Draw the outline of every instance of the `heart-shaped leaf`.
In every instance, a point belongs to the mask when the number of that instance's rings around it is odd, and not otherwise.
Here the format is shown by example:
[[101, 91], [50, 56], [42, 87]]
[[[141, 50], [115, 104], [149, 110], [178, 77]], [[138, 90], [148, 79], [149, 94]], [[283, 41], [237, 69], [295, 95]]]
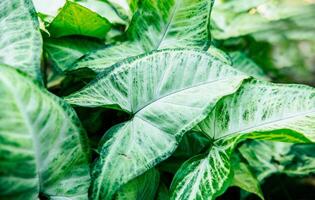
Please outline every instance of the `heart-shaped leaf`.
[[101, 150], [100, 158], [96, 163], [93, 170], [92, 198], [97, 199], [110, 199], [117, 190], [122, 185], [168, 157], [175, 149], [182, 135], [206, 117], [220, 98], [236, 91], [242, 82], [247, 76], [225, 64], [209, 54], [193, 50], [164, 50], [141, 56], [136, 59], [131, 59], [121, 63], [112, 71], [99, 76], [94, 82], [88, 85], [80, 91], [71, 95], [66, 98], [70, 103], [82, 106], [91, 107], [100, 106], [124, 110], [132, 115], [131, 119], [110, 129], [105, 135], [107, 139]]

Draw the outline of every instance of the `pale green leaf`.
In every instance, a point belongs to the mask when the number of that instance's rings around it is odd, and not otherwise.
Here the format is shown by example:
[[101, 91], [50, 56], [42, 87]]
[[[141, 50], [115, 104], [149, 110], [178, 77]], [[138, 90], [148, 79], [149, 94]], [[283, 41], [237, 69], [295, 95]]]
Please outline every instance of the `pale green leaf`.
[[264, 199], [263, 194], [261, 190], [259, 181], [253, 173], [250, 168], [246, 163], [241, 161], [238, 156], [234, 155], [233, 155], [231, 160], [232, 162], [233, 176], [233, 180], [231, 184], [231, 186], [235, 186], [240, 188], [248, 192], [255, 194], [263, 200]]
[[45, 39], [44, 48], [47, 57], [47, 61], [50, 62], [56, 71], [60, 72], [64, 72], [68, 68], [76, 61], [87, 53], [91, 51], [95, 50], [103, 46], [100, 42], [95, 41], [90, 39], [90, 40], [83, 38], [67, 37], [63, 37], [65, 38], [57, 38], [59, 39], [49, 38]]
[[152, 168], [143, 174], [124, 185], [122, 187], [117, 193], [116, 197], [115, 195], [115, 200], [154, 200], [155, 194], [157, 190], [158, 189], [160, 176], [158, 171], [156, 169]]
[[52, 21], [48, 28], [49, 33], [54, 37], [58, 37], [72, 35], [80, 35], [98, 38], [100, 39], [104, 39], [107, 33], [111, 27], [111, 23], [107, 19], [88, 9], [75, 2], [67, 1], [56, 17]]
[[163, 50], [146, 55], [140, 56], [136, 59], [131, 59], [121, 63], [108, 73], [102, 74], [93, 82], [81, 90], [67, 97], [68, 102], [81, 106], [92, 107], [100, 106], [124, 110], [132, 115], [131, 119], [110, 129], [104, 136], [108, 139], [103, 146], [98, 160], [93, 170], [92, 198], [97, 199], [109, 199], [122, 185], [168, 157], [176, 148], [177, 144], [184, 133], [189, 130], [208, 115], [218, 100], [222, 97], [236, 91], [246, 76], [206, 53], [193, 50]]
[[144, 0], [136, 13], [135, 13], [127, 32], [128, 41], [118, 46], [112, 46], [96, 52], [92, 53], [73, 66], [72, 70], [86, 67], [98, 72], [116, 63], [121, 60], [126, 58], [159, 49], [174, 48], [192, 48], [207, 49], [210, 43], [210, 14], [213, 2], [210, 0], [159, 0], [155, 1], [149, 0]]
[[[248, 0], [231, 1], [217, 0], [214, 6], [212, 21], [211, 21], [213, 29], [212, 32], [214, 38], [219, 39], [226, 39], [264, 31], [282, 29], [284, 25], [284, 21], [293, 19], [304, 15], [307, 13], [313, 13], [315, 5], [314, 2], [295, 0], [283, 0], [279, 1], [269, 0], [252, 0], [249, 4]], [[291, 23], [289, 23], [284, 27], [292, 27]]]
[[39, 24], [37, 18], [36, 13], [33, 7], [31, 0], [0, 0], [0, 11], [1, 9], [0, 18], [0, 63], [2, 63], [14, 67], [23, 71], [32, 77], [37, 80], [42, 81], [40, 66], [41, 57], [42, 53], [42, 38], [39, 29]]
[[232, 66], [237, 69], [245, 73], [258, 79], [264, 80], [268, 80], [269, 79], [261, 68], [253, 61], [244, 54], [245, 53], [239, 52], [231, 52], [229, 54], [232, 60]]
[[1, 65], [0, 70], [0, 158], [0, 199], [14, 200], [37, 199], [39, 194], [46, 196], [52, 199], [63, 198], [67, 198], [81, 200], [89, 198], [87, 194], [90, 183], [86, 138], [85, 134], [73, 110], [63, 101], [40, 88], [27, 78], [14, 70]]
[[252, 141], [244, 144], [240, 147], [240, 151], [242, 155], [248, 162], [253, 169], [259, 180], [261, 181], [273, 174], [282, 173], [291, 176], [307, 176], [315, 171], [315, 156], [314, 152], [315, 146], [314, 144], [293, 144], [277, 142], [261, 141]]
[[[198, 159], [186, 164], [187, 166], [177, 172], [178, 180], [174, 181], [172, 193], [173, 199], [182, 199], [183, 193], [190, 193], [189, 199], [197, 199], [205, 191], [211, 191], [208, 195], [209, 199], [215, 198], [217, 194], [222, 192], [225, 188], [223, 182], [229, 182], [227, 174], [230, 170], [230, 162], [228, 166], [224, 161], [230, 159], [231, 153], [239, 141], [248, 138], [301, 143], [315, 141], [315, 90], [310, 87], [299, 85], [289, 85], [273, 84], [260, 81], [252, 80], [243, 84], [240, 90], [232, 95], [226, 97], [219, 101], [216, 106], [207, 118], [200, 123], [194, 129], [207, 135], [212, 140], [213, 146], [210, 150], [208, 157]], [[217, 149], [223, 149], [222, 151], [227, 158], [223, 159], [218, 158], [214, 159], [217, 163], [211, 164], [211, 156], [217, 152]], [[203, 177], [205, 173], [211, 174], [210, 178], [204, 178], [201, 182], [195, 181], [192, 186], [189, 177]], [[213, 179], [213, 174], [218, 174], [222, 177]], [[227, 168], [226, 172], [220, 173]], [[217, 168], [213, 168], [214, 164]]]
[[230, 172], [230, 158], [229, 151], [219, 146], [213, 146], [207, 155], [199, 155], [192, 158], [185, 162], [178, 171], [175, 176], [172, 182], [171, 189], [171, 199], [189, 200], [194, 199], [213, 199], [223, 193], [226, 188], [228, 187], [229, 183], [232, 179], [232, 175]]

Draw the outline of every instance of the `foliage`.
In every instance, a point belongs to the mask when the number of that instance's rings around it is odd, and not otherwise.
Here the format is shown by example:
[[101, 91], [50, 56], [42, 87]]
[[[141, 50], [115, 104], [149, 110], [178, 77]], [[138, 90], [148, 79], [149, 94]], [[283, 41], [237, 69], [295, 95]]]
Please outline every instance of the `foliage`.
[[[315, 2], [292, 0], [216, 0], [82, 0], [62, 0], [45, 2], [38, 0], [1, 0], [0, 5], [0, 95], [0, 199], [67, 199], [142, 200], [243, 199], [271, 199], [288, 198], [288, 192], [277, 197], [271, 189], [271, 184], [278, 184], [286, 191], [286, 184], [309, 184], [303, 189], [310, 190], [315, 168], [314, 144], [315, 140], [315, 109], [314, 68]], [[231, 190], [237, 190], [239, 197], [233, 196]], [[285, 183], [279, 180], [279, 176], [284, 176]]]

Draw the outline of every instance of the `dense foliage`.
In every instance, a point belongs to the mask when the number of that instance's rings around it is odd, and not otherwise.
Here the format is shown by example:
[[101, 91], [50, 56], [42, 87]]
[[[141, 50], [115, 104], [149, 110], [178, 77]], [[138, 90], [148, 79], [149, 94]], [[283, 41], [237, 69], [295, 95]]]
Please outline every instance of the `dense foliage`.
[[52, 1], [32, 0], [0, 0], [0, 200], [30, 200], [37, 199], [72, 200], [141, 200], [258, 199], [314, 199], [315, 145], [315, 13], [315, 2], [311, 0], [216, 0], [105, 0], [58, 0]]

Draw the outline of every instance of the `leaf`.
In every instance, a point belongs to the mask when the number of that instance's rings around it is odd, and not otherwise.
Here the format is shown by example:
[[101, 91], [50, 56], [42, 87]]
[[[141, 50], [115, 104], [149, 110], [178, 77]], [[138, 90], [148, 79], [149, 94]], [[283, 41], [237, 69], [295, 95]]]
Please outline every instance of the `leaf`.
[[299, 85], [289, 85], [273, 84], [256, 80], [252, 80], [243, 84], [241, 88], [234, 94], [226, 97], [219, 101], [209, 116], [195, 127], [194, 130], [207, 134], [213, 145], [207, 156], [198, 156], [191, 160], [186, 162], [180, 170], [176, 173], [175, 178], [172, 184], [172, 199], [182, 199], [185, 195], [190, 194], [186, 199], [196, 199], [206, 191], [208, 199], [213, 199], [225, 190], [225, 184], [231, 181], [228, 176], [230, 169], [230, 156], [237, 143], [247, 138], [302, 143], [315, 141], [315, 137], [314, 133], [315, 129], [315, 90], [310, 87]]
[[93, 50], [95, 50], [101, 47], [102, 46], [100, 43], [93, 40], [89, 40], [84, 38], [74, 37], [68, 38], [70, 37], [65, 37], [58, 39], [50, 38], [45, 39], [44, 48], [45, 52], [47, 55], [47, 60], [52, 63], [52, 64], [55, 70], [59, 72], [63, 72], [76, 61], [87, 53]]
[[120, 63], [111, 71], [99, 76], [96, 80], [81, 90], [67, 97], [67, 101], [73, 104], [88, 107], [105, 107], [123, 110], [131, 114], [131, 119], [112, 128], [104, 135], [107, 139], [102, 148], [99, 159], [93, 169], [92, 199], [110, 199], [117, 190], [125, 183], [134, 178], [168, 157], [176, 148], [177, 144], [184, 133], [192, 128], [208, 114], [220, 98], [236, 91], [246, 76], [206, 53], [193, 50], [162, 50]]
[[207, 155], [198, 155], [190, 159], [183, 164], [178, 171], [175, 176], [172, 182], [171, 189], [171, 199], [183, 199], [187, 200], [194, 199], [202, 199], [206, 197], [209, 199], [214, 199], [218, 196], [223, 193], [228, 186], [232, 179], [232, 175], [230, 172], [230, 159], [226, 149], [222, 148], [218, 146], [213, 146]]
[[37, 18], [36, 13], [33, 7], [31, 0], [2, 0], [0, 3], [1, 14], [0, 15], [0, 63], [5, 64], [23, 71], [39, 82], [42, 82], [42, 79], [40, 67], [40, 63], [42, 51], [42, 40], [41, 35], [39, 29], [39, 24]]
[[66, 1], [65, 5], [51, 23], [48, 28], [48, 30], [53, 37], [59, 37], [73, 35], [79, 35], [93, 37], [100, 39], [105, 39], [106, 33], [110, 30], [111, 26], [110, 22], [105, 18], [102, 17], [96, 13], [76, 3], [70, 1]]
[[71, 70], [75, 70], [81, 68], [89, 68], [97, 72], [99, 72], [123, 59], [133, 56], [135, 56], [155, 50], [170, 48], [190, 48], [207, 49], [210, 43], [210, 29], [209, 23], [211, 8], [213, 3], [212, 0], [159, 0], [155, 1], [149, 0], [144, 0], [135, 14], [127, 31], [128, 41], [121, 44], [109, 47], [90, 54], [73, 66]]
[[307, 176], [314, 172], [315, 160], [315, 156], [314, 152], [315, 144], [291, 144], [278, 142], [260, 141], [252, 141], [244, 144], [240, 147], [240, 151], [242, 155], [248, 162], [253, 169], [259, 180], [262, 181], [266, 178], [273, 174], [278, 173], [282, 173], [291, 176]]
[[117, 193], [115, 200], [153, 200], [155, 196], [155, 194], [157, 190], [158, 189], [160, 176], [158, 171], [157, 170], [153, 168], [136, 178], [132, 180], [123, 186], [122, 187]]
[[0, 92], [1, 96], [0, 103], [0, 170], [0, 199], [37, 199], [39, 194], [46, 196], [53, 199], [58, 198], [87, 199], [87, 194], [90, 183], [86, 138], [85, 134], [73, 110], [61, 100], [38, 87], [26, 77], [7, 67], [0, 65]]
[[156, 200], [168, 200], [170, 199], [169, 194], [168, 188], [166, 186], [163, 182], [161, 182], [158, 189], [157, 194]]
[[261, 199], [264, 200], [263, 194], [261, 190], [259, 181], [258, 180], [251, 170], [249, 166], [244, 162], [242, 162], [238, 156], [233, 156], [232, 161], [232, 166], [234, 174], [233, 179], [231, 186], [235, 186], [240, 188], [248, 192], [252, 193], [256, 195]]
[[232, 66], [237, 69], [241, 71], [258, 79], [263, 80], [267, 80], [269, 79], [261, 68], [253, 61], [244, 54], [245, 53], [239, 52], [231, 52], [229, 55], [231, 56], [232, 62], [233, 63]]
[[110, 1], [110, 0], [103, 1], [97, 0], [87, 0], [83, 1], [78, 1], [77, 3], [97, 13], [101, 16], [107, 19], [108, 19], [109, 22], [113, 24], [122, 24], [127, 25], [127, 21], [124, 20], [127, 20], [123, 18], [119, 15], [121, 14], [123, 15], [124, 14], [128, 15], [132, 13], [128, 13], [128, 8], [127, 6], [126, 11], [123, 9], [119, 11], [121, 12], [117, 12], [117, 7], [121, 7], [119, 3], [124, 3], [121, 0], [117, 2], [117, 6], [113, 6]]
[[[228, 1], [218, 0], [215, 4], [211, 24], [213, 28], [212, 32], [214, 39], [225, 39], [242, 36], [249, 34], [262, 32], [268, 30], [276, 30], [284, 28], [285, 19], [289, 22], [296, 17], [314, 12], [314, 4], [311, 2], [294, 0], [288, 1], [285, 0], [281, 1], [259, 0], [254, 0], [249, 3], [245, 0], [235, 1]], [[288, 23], [287, 28], [292, 27], [292, 23]]]

